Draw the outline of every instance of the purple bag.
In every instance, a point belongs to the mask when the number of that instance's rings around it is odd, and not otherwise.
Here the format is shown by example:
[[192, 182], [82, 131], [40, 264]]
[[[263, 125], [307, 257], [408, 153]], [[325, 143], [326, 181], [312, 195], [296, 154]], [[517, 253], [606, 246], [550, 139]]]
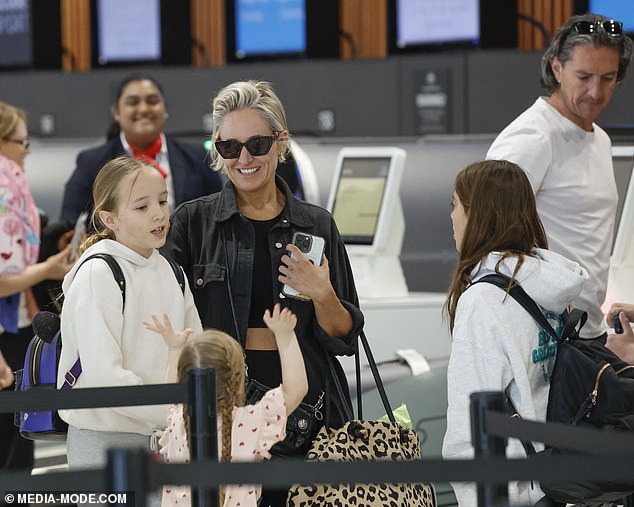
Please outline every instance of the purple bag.
[[[16, 371], [16, 390], [25, 391], [33, 389], [44, 390], [56, 390], [58, 364], [61, 351], [61, 334], [58, 330], [49, 343], [38, 336], [33, 337], [27, 349], [24, 370]], [[34, 440], [62, 440], [66, 438], [68, 425], [59, 416], [57, 410], [44, 410], [42, 411], [23, 411], [16, 415], [16, 423], [23, 437]]]

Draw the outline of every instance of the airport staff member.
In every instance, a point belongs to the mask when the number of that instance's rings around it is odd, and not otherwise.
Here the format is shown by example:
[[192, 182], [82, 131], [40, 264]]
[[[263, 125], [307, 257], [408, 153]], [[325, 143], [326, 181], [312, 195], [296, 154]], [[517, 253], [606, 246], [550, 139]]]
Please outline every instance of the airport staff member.
[[98, 172], [105, 163], [121, 155], [133, 156], [153, 163], [166, 179], [170, 211], [183, 202], [219, 191], [222, 186], [220, 175], [210, 168], [208, 155], [202, 146], [179, 142], [163, 132], [167, 114], [165, 96], [161, 86], [153, 77], [145, 74], [133, 74], [124, 78], [119, 85], [115, 103], [112, 107], [113, 123], [107, 135], [107, 143], [79, 152], [76, 163], [76, 168], [66, 184], [62, 206], [61, 219], [74, 223], [82, 211], [92, 212], [92, 185]]
[[515, 162], [526, 172], [536, 196], [538, 211], [545, 228], [550, 249], [580, 263], [588, 272], [590, 277], [579, 296], [573, 301], [573, 305], [588, 312], [588, 320], [581, 332], [583, 338], [605, 338], [606, 327], [600, 307], [605, 298], [617, 202], [617, 191], [613, 171], [610, 138], [594, 121], [610, 102], [615, 86], [623, 81], [632, 55], [632, 40], [623, 33], [622, 22], [591, 14], [572, 17], [558, 30], [542, 58], [542, 85], [550, 95], [541, 97], [501, 132], [488, 151], [487, 159], [504, 159]]

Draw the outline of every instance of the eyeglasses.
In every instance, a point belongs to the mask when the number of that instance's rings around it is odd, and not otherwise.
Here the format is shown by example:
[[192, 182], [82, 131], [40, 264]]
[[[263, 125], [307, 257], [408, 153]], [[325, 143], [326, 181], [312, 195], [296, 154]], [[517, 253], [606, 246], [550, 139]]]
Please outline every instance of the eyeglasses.
[[215, 141], [215, 147], [219, 154], [225, 159], [234, 159], [239, 158], [243, 147], [246, 147], [247, 151], [253, 156], [262, 156], [267, 154], [270, 150], [273, 144], [273, 142], [279, 138], [279, 132], [275, 132], [270, 136], [252, 136], [243, 143], [235, 139], [220, 141]]
[[623, 31], [623, 26], [622, 22], [614, 20], [607, 20], [605, 21], [598, 21], [594, 22], [586, 21], [580, 21], [576, 22], [572, 25], [571, 30], [574, 30], [576, 33], [584, 35], [594, 35], [602, 31], [611, 36], [620, 36]]
[[28, 149], [30, 146], [30, 140], [27, 138], [23, 139], [19, 139], [3, 138], [4, 141], [19, 144], [25, 149]]

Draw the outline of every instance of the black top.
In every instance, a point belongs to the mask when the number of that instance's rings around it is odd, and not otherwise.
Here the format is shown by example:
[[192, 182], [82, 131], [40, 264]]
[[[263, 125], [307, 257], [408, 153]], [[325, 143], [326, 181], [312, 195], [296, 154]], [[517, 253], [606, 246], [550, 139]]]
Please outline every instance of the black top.
[[[296, 199], [281, 177], [276, 177], [276, 185], [285, 196], [286, 205], [280, 218], [272, 225], [268, 234], [270, 256], [269, 281], [259, 280], [260, 285], [273, 287], [272, 294], [273, 301], [291, 309], [297, 317], [296, 333], [307, 371], [309, 392], [304, 401], [313, 405], [322, 391], [330, 374], [324, 355], [353, 355], [357, 347], [357, 338], [363, 325], [363, 316], [359, 308], [352, 272], [344, 245], [331, 215], [324, 208]], [[235, 187], [229, 180], [221, 192], [185, 203], [175, 210], [166, 244], [160, 251], [182, 266], [187, 276], [201, 320], [203, 328], [213, 327], [236, 337], [244, 347], [252, 297], [255, 239], [255, 226], [241, 214], [236, 201]], [[324, 254], [329, 262], [331, 283], [341, 303], [351, 315], [353, 324], [351, 331], [346, 337], [332, 338], [318, 325], [313, 302], [281, 297], [282, 285], [277, 279], [280, 262], [295, 232], [301, 232], [322, 236], [326, 242]], [[337, 374], [348, 398], [347, 380], [340, 363], [333, 357]]]
[[276, 289], [268, 281], [272, 281], [272, 265], [269, 241], [269, 233], [274, 224], [280, 219], [281, 214], [274, 218], [267, 220], [257, 220], [249, 219], [255, 230], [255, 239], [253, 253], [253, 268], [251, 305], [250, 303], [248, 327], [253, 328], [262, 328], [267, 327], [263, 321], [263, 316], [265, 309], [273, 310], [273, 291]]

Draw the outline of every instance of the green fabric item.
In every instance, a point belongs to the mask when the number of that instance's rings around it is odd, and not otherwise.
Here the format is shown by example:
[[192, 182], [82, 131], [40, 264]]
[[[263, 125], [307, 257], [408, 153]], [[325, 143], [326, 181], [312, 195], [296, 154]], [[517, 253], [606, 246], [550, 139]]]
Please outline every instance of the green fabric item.
[[[401, 426], [409, 429], [413, 429], [412, 421], [409, 412], [405, 403], [402, 403], [399, 407], [393, 410], [393, 414], [396, 421]], [[388, 416], [384, 414], [384, 416], [378, 419], [378, 421], [389, 422]]]

